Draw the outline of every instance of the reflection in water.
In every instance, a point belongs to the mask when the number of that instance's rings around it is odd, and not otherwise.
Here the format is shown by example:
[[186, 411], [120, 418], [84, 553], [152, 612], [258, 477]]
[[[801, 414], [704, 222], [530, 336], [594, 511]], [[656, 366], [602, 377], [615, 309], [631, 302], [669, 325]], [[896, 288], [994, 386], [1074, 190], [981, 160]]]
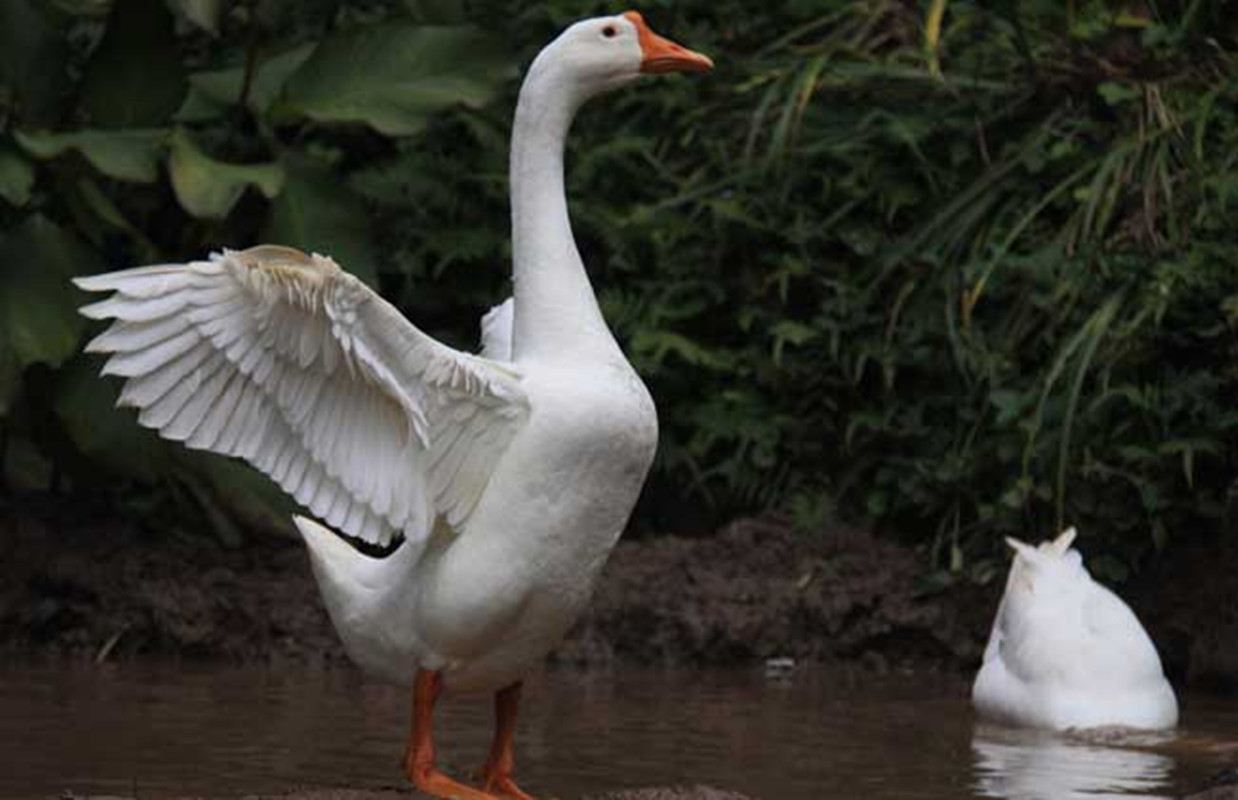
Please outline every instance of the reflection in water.
[[976, 790], [981, 796], [1014, 800], [1129, 800], [1136, 797], [1145, 800], [1170, 800], [1169, 787], [1175, 760], [1162, 754], [1117, 746], [1084, 738], [1044, 732], [977, 726], [972, 744], [975, 760]]
[[[799, 670], [785, 680], [767, 682], [759, 671], [622, 670], [589, 672], [552, 671], [528, 682], [516, 741], [520, 784], [535, 796], [571, 800], [627, 787], [707, 784], [766, 800], [964, 800], [977, 797], [1065, 800], [1131, 791], [1145, 798], [1173, 797], [1238, 758], [1234, 750], [1217, 749], [1238, 726], [1238, 707], [1219, 698], [1192, 698], [1186, 707], [1190, 731], [1164, 741], [1042, 739], [1015, 731], [975, 734], [965, 679], [917, 675], [876, 676], [864, 670]], [[0, 665], [0, 798], [56, 797], [67, 790], [86, 795], [116, 795], [146, 800], [190, 796], [221, 797], [282, 793], [295, 786], [375, 788], [401, 783], [399, 759], [409, 718], [406, 691], [362, 681], [355, 672], [294, 667], [233, 669], [169, 664], [112, 664], [93, 669]], [[436, 722], [445, 767], [460, 776], [479, 766], [489, 747], [491, 708], [487, 697], [445, 701]]]

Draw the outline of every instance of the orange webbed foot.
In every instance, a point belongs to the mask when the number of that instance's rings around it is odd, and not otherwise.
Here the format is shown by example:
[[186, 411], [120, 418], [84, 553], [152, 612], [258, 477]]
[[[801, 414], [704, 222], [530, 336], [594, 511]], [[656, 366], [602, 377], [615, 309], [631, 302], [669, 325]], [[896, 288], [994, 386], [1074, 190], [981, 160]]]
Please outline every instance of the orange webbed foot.
[[442, 690], [442, 676], [438, 672], [419, 669], [414, 679], [413, 717], [409, 740], [404, 757], [404, 771], [410, 782], [422, 792], [444, 800], [499, 800], [495, 796], [462, 784], [448, 777], [435, 768], [435, 752], [431, 730], [433, 708]]
[[485, 791], [505, 800], [537, 800], [519, 788], [509, 774], [503, 774], [487, 769], [483, 771], [483, 780], [482, 787]]
[[410, 781], [419, 791], [444, 800], [498, 800], [497, 796], [468, 786], [452, 779], [432, 767], [425, 767], [411, 763], [406, 765], [406, 773]]

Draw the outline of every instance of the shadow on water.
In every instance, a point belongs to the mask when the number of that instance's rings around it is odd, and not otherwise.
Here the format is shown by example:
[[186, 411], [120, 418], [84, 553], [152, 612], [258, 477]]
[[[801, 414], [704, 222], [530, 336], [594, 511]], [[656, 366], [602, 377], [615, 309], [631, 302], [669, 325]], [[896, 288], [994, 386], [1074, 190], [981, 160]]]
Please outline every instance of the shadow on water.
[[[801, 671], [787, 681], [767, 681], [758, 672], [626, 670], [582, 673], [554, 670], [529, 682], [517, 740], [520, 782], [538, 797], [569, 799], [628, 787], [706, 784], [769, 800], [996, 797], [1017, 800], [1175, 797], [1238, 759], [1224, 732], [1238, 731], [1238, 707], [1220, 698], [1192, 697], [1184, 705], [1187, 731], [1170, 737], [1043, 735], [978, 726], [972, 721], [966, 681], [922, 676], [872, 676], [859, 671]], [[401, 783], [398, 761], [408, 718], [407, 693], [402, 689], [364, 682], [350, 670], [182, 667], [177, 665], [115, 664], [98, 669], [0, 665], [0, 797], [108, 794], [154, 798], [190, 795], [216, 797], [280, 791], [299, 786], [374, 788]], [[490, 737], [490, 709], [486, 698], [445, 699], [437, 725], [446, 766], [460, 775], [468, 772], [483, 759]]]

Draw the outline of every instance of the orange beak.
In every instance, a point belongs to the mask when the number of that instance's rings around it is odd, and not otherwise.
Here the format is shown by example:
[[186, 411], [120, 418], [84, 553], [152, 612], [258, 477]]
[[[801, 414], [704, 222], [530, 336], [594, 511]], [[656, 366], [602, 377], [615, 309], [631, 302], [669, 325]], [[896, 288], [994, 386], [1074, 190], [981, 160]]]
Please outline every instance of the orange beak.
[[642, 53], [641, 72], [646, 73], [693, 72], [706, 72], [714, 67], [713, 61], [707, 56], [690, 50], [653, 32], [645, 23], [639, 12], [629, 11], [623, 15], [635, 25]]

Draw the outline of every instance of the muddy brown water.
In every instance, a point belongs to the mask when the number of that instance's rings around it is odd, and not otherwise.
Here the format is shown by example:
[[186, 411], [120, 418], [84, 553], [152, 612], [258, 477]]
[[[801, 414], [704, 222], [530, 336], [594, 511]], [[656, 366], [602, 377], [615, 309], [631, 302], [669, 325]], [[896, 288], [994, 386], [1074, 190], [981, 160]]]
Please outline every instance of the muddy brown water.
[[[579, 673], [554, 669], [528, 683], [518, 737], [518, 773], [525, 788], [541, 797], [570, 799], [629, 787], [706, 784], [770, 800], [991, 797], [1024, 800], [1173, 797], [1202, 785], [1208, 776], [1238, 761], [1238, 700], [1203, 695], [1183, 697], [1184, 727], [1172, 736], [1133, 736], [1116, 733], [1083, 737], [1019, 732], [975, 724], [967, 700], [967, 684], [959, 679], [803, 670], [788, 680], [769, 681], [758, 672], [619, 671]], [[130, 664], [69, 668], [0, 664], [0, 796], [118, 795], [147, 798], [193, 795], [225, 797], [309, 787], [376, 788], [400, 784], [398, 759], [408, 718], [407, 695], [400, 689], [365, 682], [352, 671]], [[447, 698], [437, 719], [441, 753], [448, 767], [460, 773], [481, 762], [488, 743], [491, 710], [483, 698]]]

